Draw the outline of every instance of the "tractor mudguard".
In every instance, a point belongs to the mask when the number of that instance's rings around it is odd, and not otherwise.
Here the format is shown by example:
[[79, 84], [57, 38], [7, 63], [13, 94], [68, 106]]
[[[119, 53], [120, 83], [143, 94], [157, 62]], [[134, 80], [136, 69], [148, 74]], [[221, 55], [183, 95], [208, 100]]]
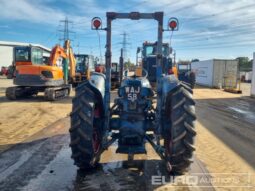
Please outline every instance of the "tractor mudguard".
[[102, 97], [103, 98], [104, 98], [105, 90], [105, 75], [101, 73], [93, 72], [91, 73], [91, 77], [89, 81], [91, 85], [97, 89], [100, 93]]
[[91, 73], [91, 76], [88, 82], [90, 83], [86, 83], [86, 84], [92, 92], [93, 92], [97, 99], [97, 101], [101, 106], [101, 108], [104, 108], [104, 103], [105, 87], [105, 75], [101, 73], [100, 73], [95, 72]]
[[161, 83], [161, 89], [162, 95], [163, 101], [162, 99], [163, 103], [164, 103], [167, 96], [170, 91], [171, 91], [178, 86], [179, 82], [177, 78], [176, 79], [175, 75], [168, 75], [163, 77], [162, 76]]

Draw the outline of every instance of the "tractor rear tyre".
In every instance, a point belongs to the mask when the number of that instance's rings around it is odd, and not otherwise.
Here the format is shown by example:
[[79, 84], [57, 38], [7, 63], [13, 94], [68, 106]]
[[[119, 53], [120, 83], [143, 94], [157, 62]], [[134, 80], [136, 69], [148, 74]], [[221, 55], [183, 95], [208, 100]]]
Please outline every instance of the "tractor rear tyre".
[[70, 145], [72, 152], [71, 158], [73, 158], [75, 164], [81, 169], [90, 169], [95, 167], [100, 160], [95, 160], [95, 156], [100, 150], [102, 146], [102, 137], [103, 133], [102, 129], [103, 121], [103, 109], [99, 107], [96, 96], [92, 90], [88, 87], [88, 80], [79, 85], [76, 89], [76, 95], [73, 100], [73, 106], [71, 114], [71, 124], [70, 133], [71, 141]]
[[164, 122], [163, 133], [162, 133], [164, 140], [165, 154], [167, 166], [167, 170], [173, 173], [182, 174], [186, 172], [192, 162], [192, 155], [195, 150], [194, 143], [194, 139], [196, 135], [195, 126], [196, 115], [195, 114], [195, 103], [192, 97], [192, 90], [187, 86], [181, 83], [173, 90], [169, 93], [166, 102], [166, 107], [163, 113], [164, 117], [163, 118]]

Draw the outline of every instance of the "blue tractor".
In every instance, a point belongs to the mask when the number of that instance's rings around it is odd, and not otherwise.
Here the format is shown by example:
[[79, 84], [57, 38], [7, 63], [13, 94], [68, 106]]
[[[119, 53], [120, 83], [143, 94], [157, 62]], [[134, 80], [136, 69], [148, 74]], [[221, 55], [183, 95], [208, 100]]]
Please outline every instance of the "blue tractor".
[[[157, 80], [157, 74], [156, 76], [157, 66], [156, 62], [157, 56], [157, 42], [153, 43], [147, 42], [147, 41], [143, 43], [142, 52], [142, 66], [148, 73], [148, 79], [152, 86], [156, 86]], [[162, 74], [164, 75], [173, 74], [173, 65], [172, 60], [170, 56], [170, 53], [171, 51], [168, 43], [162, 43]]]
[[[104, 30], [107, 32], [105, 57], [106, 61], [106, 75], [99, 73], [93, 73], [90, 80], [84, 82], [76, 88], [76, 94], [73, 100], [73, 106], [71, 114], [71, 124], [70, 133], [71, 141], [70, 145], [74, 162], [80, 169], [90, 169], [96, 167], [100, 159], [101, 154], [114, 142], [118, 141], [117, 153], [123, 153], [128, 154], [130, 160], [136, 154], [146, 154], [145, 143], [151, 144], [155, 151], [166, 164], [166, 168], [169, 172], [182, 173], [187, 171], [192, 161], [192, 156], [195, 149], [194, 144], [194, 140], [196, 133], [194, 124], [196, 119], [194, 103], [191, 88], [183, 84], [172, 74], [164, 74], [162, 71], [162, 47], [163, 25], [163, 12], [147, 13], [132, 12], [130, 13], [123, 13], [107, 12], [107, 27], [102, 29], [102, 23], [100, 18], [96, 17], [92, 20], [92, 29], [99, 30]], [[118, 97], [110, 104], [111, 76], [111, 25], [114, 19], [130, 19], [134, 20], [143, 19], [155, 19], [158, 23], [158, 35], [155, 62], [151, 64], [156, 66], [155, 74], [156, 76], [156, 92], [154, 92], [148, 79], [148, 73], [144, 67], [142, 72], [138, 69], [133, 76], [124, 78], [118, 91]], [[168, 26], [168, 30], [175, 30], [177, 25], [177, 20], [174, 18], [169, 20]], [[153, 103], [156, 98], [156, 105]]]
[[196, 77], [195, 72], [191, 70], [191, 64], [189, 63], [185, 64], [187, 63], [178, 63], [178, 70], [177, 68], [178, 72], [178, 79], [184, 83], [185, 83], [191, 87], [193, 89], [195, 86], [196, 81]]
[[[170, 57], [171, 49], [168, 43], [163, 43], [162, 46], [162, 57], [163, 61], [162, 66], [162, 73], [166, 75], [173, 74], [178, 78], [178, 80], [193, 89], [195, 85], [196, 79], [195, 73], [191, 69], [191, 64], [189, 63], [178, 63], [177, 68], [175, 65], [172, 61], [172, 58]], [[147, 42], [147, 41], [143, 43], [142, 52], [142, 67], [148, 71], [148, 79], [153, 87], [157, 80], [156, 71], [157, 66], [156, 65], [156, 54], [157, 42], [153, 43]]]

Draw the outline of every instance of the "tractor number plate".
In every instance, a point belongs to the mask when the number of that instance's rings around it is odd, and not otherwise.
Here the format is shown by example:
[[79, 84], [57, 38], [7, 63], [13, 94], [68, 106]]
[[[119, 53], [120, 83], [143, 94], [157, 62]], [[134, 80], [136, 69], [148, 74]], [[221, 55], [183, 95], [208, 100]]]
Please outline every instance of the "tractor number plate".
[[138, 85], [137, 87], [133, 86], [127, 86], [129, 87], [125, 87], [126, 95], [127, 95], [127, 99], [133, 102], [137, 100], [138, 98], [139, 93], [140, 95], [140, 88]]

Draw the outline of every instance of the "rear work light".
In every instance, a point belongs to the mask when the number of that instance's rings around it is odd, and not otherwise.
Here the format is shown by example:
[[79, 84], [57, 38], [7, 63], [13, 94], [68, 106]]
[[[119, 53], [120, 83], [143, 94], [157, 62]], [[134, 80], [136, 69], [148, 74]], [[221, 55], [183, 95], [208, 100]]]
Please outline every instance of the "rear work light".
[[91, 22], [91, 26], [92, 30], [95, 30], [102, 29], [102, 22], [100, 18], [98, 17], [94, 17]]
[[168, 24], [168, 29], [172, 31], [174, 31], [178, 30], [179, 26], [178, 19], [174, 17], [173, 17], [169, 19]]

